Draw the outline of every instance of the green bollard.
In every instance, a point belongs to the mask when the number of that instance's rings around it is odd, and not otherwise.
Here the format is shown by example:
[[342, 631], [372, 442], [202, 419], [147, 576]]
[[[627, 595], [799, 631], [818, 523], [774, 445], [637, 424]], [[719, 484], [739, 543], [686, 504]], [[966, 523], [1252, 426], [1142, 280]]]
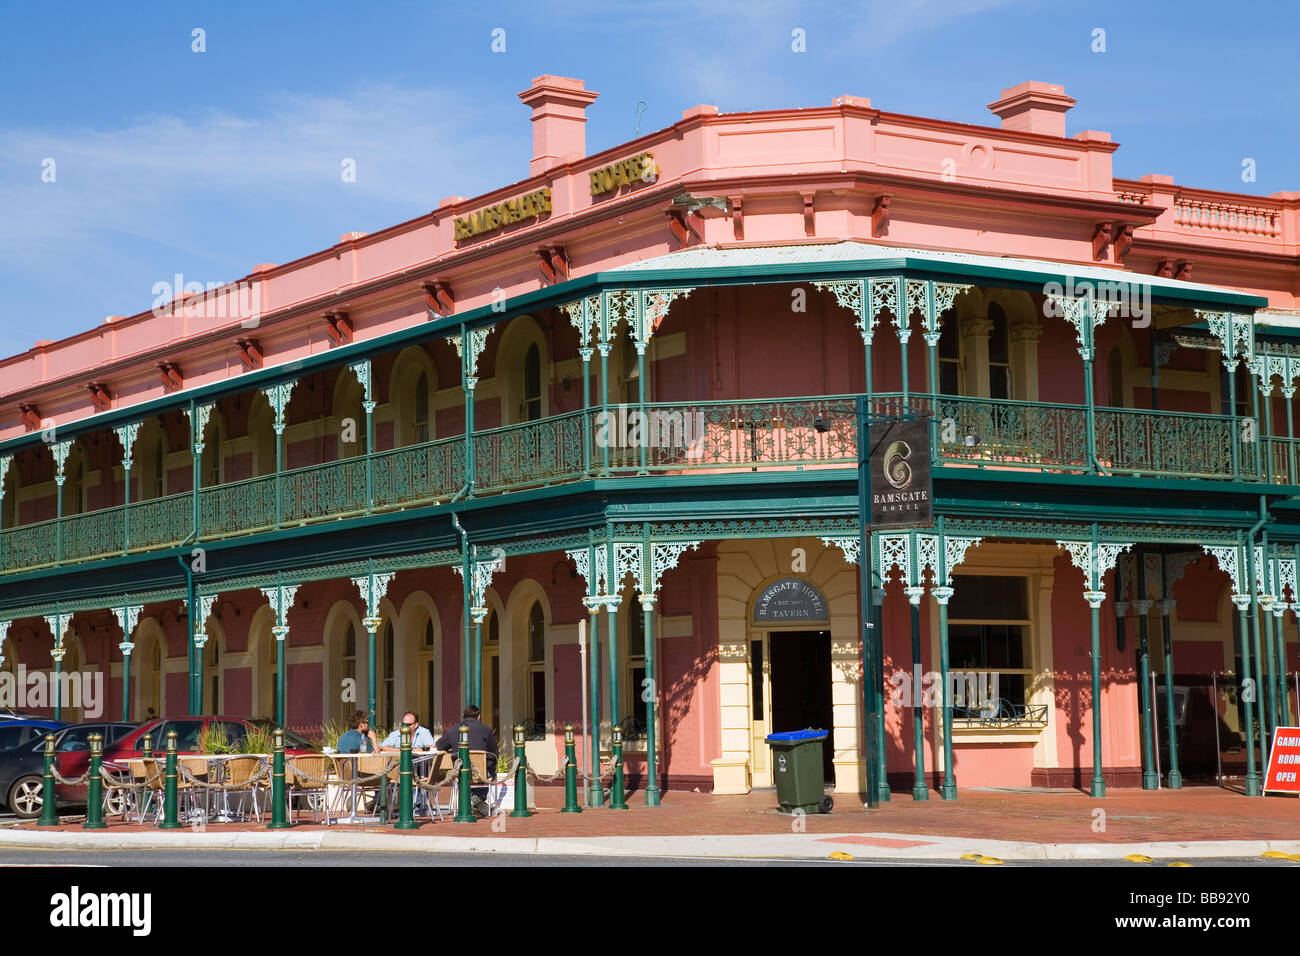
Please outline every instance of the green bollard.
[[47, 734], [45, 738], [44, 767], [42, 811], [38, 822], [39, 826], [59, 826], [56, 809], [55, 784], [53, 775], [55, 755], [53, 734]]
[[90, 754], [87, 815], [82, 829], [102, 829], [106, 828], [103, 816], [103, 783], [101, 774], [102, 758], [102, 744], [103, 738], [101, 734], [91, 734], [89, 738]]
[[629, 809], [625, 801], [621, 728], [615, 724], [612, 730], [612, 748], [614, 764], [614, 773], [611, 794], [611, 809]]
[[471, 807], [471, 772], [468, 736], [469, 728], [463, 724], [459, 728], [459, 743], [458, 758], [460, 762], [460, 767], [458, 779], [458, 807], [453, 822], [462, 823], [475, 823], [476, 819]]
[[164, 795], [164, 818], [158, 828], [163, 829], [178, 829], [182, 826], [178, 819], [178, 796], [177, 785], [178, 781], [177, 762], [177, 732], [173, 730], [168, 732], [166, 740], [165, 782]]
[[145, 759], [152, 759], [153, 755], [152, 739], [152, 734], [146, 734], [143, 739], [142, 748], [142, 757]]
[[267, 829], [283, 829], [292, 826], [287, 818], [284, 741], [282, 728], [276, 728], [273, 734], [272, 781], [272, 818]]
[[574, 729], [572, 723], [565, 723], [565, 804], [561, 812], [570, 813], [581, 813], [582, 810], [577, 801], [577, 770], [575, 754]]
[[523, 723], [517, 723], [514, 728], [514, 738], [516, 763], [514, 808], [510, 816], [516, 818], [530, 817], [532, 814], [527, 805], [527, 783], [526, 762], [524, 740], [524, 727]]
[[411, 731], [409, 723], [402, 723], [400, 738], [399, 797], [399, 817], [394, 829], [403, 830], [417, 829], [418, 825], [413, 818], [413, 769], [411, 747]]

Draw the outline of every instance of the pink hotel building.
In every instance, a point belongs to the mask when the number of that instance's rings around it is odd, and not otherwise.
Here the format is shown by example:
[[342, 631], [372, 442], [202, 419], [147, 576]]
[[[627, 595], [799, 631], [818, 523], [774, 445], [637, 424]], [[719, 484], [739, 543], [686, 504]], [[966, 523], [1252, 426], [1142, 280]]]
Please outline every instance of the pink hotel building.
[[[731, 114], [695, 105], [673, 126], [587, 156], [583, 124], [596, 95], [577, 80], [542, 75], [519, 97], [532, 112], [533, 150], [526, 178], [479, 197], [446, 197], [428, 214], [282, 264], [258, 264], [238, 283], [177, 296], [0, 361], [0, 667], [105, 673], [109, 716], [270, 715], [309, 735], [360, 706], [390, 726], [410, 707], [439, 730], [475, 699], [502, 736], [524, 722], [530, 761], [543, 772], [557, 767], [566, 723], [575, 724], [584, 768], [620, 726], [631, 785], [739, 792], [773, 783], [766, 733], [812, 726], [826, 729], [825, 778], [841, 794], [863, 794], [879, 769], [898, 793], [957, 795], [954, 785], [1146, 786], [1228, 772], [1256, 774], [1261, 738], [1296, 712], [1296, 545], [1300, 537], [1293, 397], [1300, 370], [1300, 192], [1261, 197], [1196, 189], [1159, 174], [1117, 179], [1109, 133], [1066, 130], [1073, 101], [1060, 87], [1031, 81], [1002, 91], [985, 126], [890, 113], [855, 95], [821, 107]], [[878, 411], [905, 408], [929, 423], [935, 526], [860, 535], [855, 399]], [[859, 564], [872, 576], [877, 665], [864, 681]], [[950, 670], [987, 699], [938, 691]]]

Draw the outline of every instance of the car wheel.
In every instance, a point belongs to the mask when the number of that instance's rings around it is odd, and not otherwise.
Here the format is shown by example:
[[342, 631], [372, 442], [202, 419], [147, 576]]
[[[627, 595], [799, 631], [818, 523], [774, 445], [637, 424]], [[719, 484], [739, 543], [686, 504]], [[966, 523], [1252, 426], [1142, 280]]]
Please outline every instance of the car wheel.
[[107, 816], [123, 816], [126, 811], [126, 795], [125, 791], [115, 789], [110, 792], [105, 800], [104, 811]]
[[21, 778], [13, 784], [8, 795], [8, 803], [10, 810], [22, 819], [33, 819], [40, 815], [43, 805], [43, 778], [38, 776], [29, 776]]

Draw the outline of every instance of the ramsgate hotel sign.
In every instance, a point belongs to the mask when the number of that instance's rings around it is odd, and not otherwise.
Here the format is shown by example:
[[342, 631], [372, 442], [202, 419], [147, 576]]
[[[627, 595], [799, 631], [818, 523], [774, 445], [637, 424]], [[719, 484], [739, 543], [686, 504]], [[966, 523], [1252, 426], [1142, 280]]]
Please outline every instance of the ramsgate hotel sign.
[[[454, 239], [459, 242], [516, 223], [538, 218], [551, 212], [551, 189], [546, 187], [477, 211], [454, 220]], [[655, 182], [660, 172], [651, 153], [646, 152], [612, 164], [589, 173], [590, 192], [593, 197], [616, 191], [623, 186]]]

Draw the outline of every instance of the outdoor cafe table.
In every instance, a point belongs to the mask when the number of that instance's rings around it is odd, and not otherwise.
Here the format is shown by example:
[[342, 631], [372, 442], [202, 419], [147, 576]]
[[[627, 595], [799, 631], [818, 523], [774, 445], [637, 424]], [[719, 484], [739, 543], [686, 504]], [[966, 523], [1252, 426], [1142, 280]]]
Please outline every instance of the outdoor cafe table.
[[[344, 777], [342, 761], [350, 761], [352, 765], [350, 772], [351, 785], [350, 790], [350, 817], [337, 819], [336, 822], [350, 824], [379, 822], [380, 817], [361, 817], [357, 815], [357, 777], [363, 774], [376, 777], [383, 781], [381, 786], [387, 786], [387, 775], [400, 761], [400, 751], [381, 751], [373, 753], [337, 753], [328, 755], [335, 761], [336, 771], [340, 778]], [[413, 769], [436, 756], [437, 751], [432, 750], [422, 753], [412, 752], [412, 763]]]

